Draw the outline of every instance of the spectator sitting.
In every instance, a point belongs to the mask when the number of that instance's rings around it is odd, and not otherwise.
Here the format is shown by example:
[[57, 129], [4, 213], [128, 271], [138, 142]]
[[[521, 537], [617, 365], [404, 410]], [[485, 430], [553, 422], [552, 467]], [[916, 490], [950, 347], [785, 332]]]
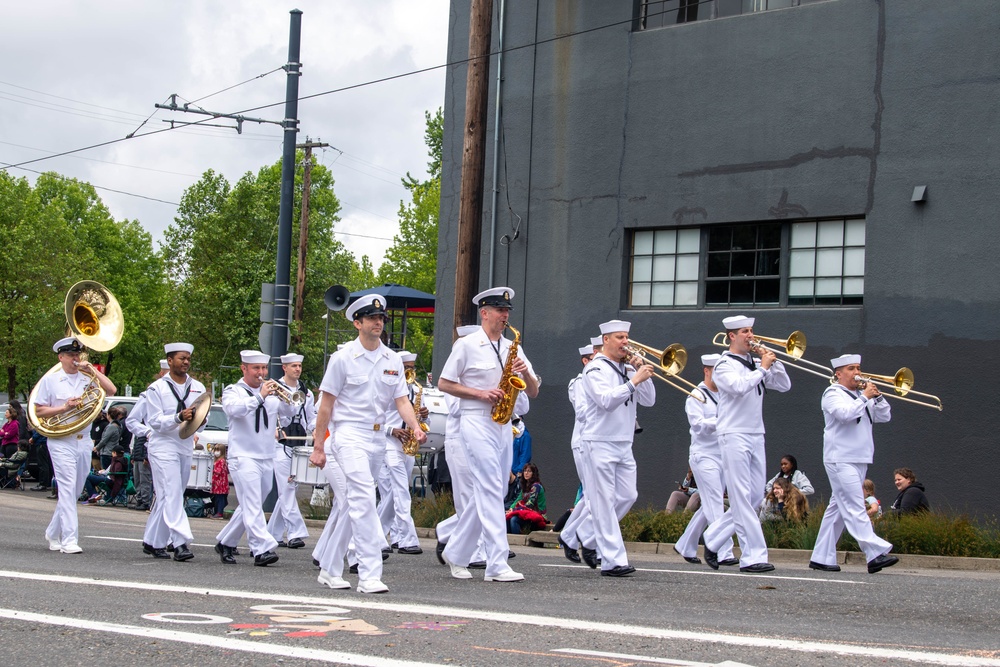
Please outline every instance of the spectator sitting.
[[116, 501], [122, 493], [128, 479], [128, 468], [125, 459], [125, 450], [120, 446], [115, 446], [112, 451], [112, 460], [108, 469], [104, 472], [110, 480], [110, 491], [104, 500], [98, 500], [99, 504], [105, 504]]
[[922, 483], [918, 482], [914, 473], [911, 469], [904, 467], [895, 469], [894, 474], [895, 487], [900, 491], [890, 508], [897, 516], [929, 511], [930, 507], [924, 492], [925, 488]]
[[506, 516], [508, 524], [508, 533], [515, 534], [521, 534], [523, 528], [528, 526], [538, 529], [543, 529], [547, 526], [546, 509], [546, 499], [544, 489], [540, 481], [540, 477], [537, 466], [531, 462], [524, 466], [520, 480], [520, 490], [508, 509]]
[[[19, 426], [19, 442], [25, 442], [29, 440], [31, 429], [26, 413], [18, 400], [12, 399], [9, 403], [9, 407], [13, 409]], [[29, 447], [29, 459], [31, 451]]]
[[800, 522], [804, 521], [808, 512], [808, 501], [802, 493], [786, 479], [780, 477], [775, 480], [772, 488], [766, 497], [759, 513], [761, 521], [785, 519], [789, 521]]
[[116, 406], [110, 409], [107, 414], [110, 421], [104, 428], [102, 432], [101, 437], [95, 448], [95, 452], [100, 458], [102, 468], [106, 469], [110, 467], [112, 460], [112, 453], [113, 449], [119, 446], [121, 438], [121, 420], [124, 410]]
[[668, 514], [676, 511], [678, 507], [693, 512], [697, 510], [700, 505], [700, 496], [697, 489], [697, 483], [693, 475], [693, 471], [689, 468], [683, 482], [679, 485], [678, 490], [672, 492], [668, 500], [665, 510]]
[[513, 452], [511, 470], [508, 485], [508, 491], [504, 502], [509, 506], [520, 490], [522, 472], [526, 464], [530, 463], [532, 456], [532, 439], [525, 423], [520, 416], [514, 415], [510, 423], [515, 432], [512, 446]]
[[805, 496], [814, 494], [814, 489], [809, 479], [803, 472], [798, 469], [797, 460], [793, 455], [786, 454], [781, 459], [779, 472], [766, 483], [765, 490], [765, 494], [770, 493], [773, 485], [777, 479], [782, 478], [786, 479]]
[[228, 502], [228, 496], [230, 488], [228, 465], [225, 445], [217, 444], [214, 448], [213, 453], [215, 457], [212, 476], [211, 489], [214, 507], [210, 518], [224, 519], [224, 510]]
[[28, 443], [23, 441], [16, 445], [18, 449], [11, 456], [0, 461], [0, 488], [17, 488], [20, 483], [19, 471], [26, 461], [28, 457]]
[[881, 517], [883, 513], [880, 503], [875, 496], [875, 486], [872, 480], [866, 478], [863, 483], [863, 490], [865, 498], [866, 511], [869, 517], [873, 520]]
[[6, 421], [0, 431], [0, 452], [5, 459], [10, 459], [17, 453], [18, 447], [20, 428], [15, 408], [8, 406], [5, 412]]

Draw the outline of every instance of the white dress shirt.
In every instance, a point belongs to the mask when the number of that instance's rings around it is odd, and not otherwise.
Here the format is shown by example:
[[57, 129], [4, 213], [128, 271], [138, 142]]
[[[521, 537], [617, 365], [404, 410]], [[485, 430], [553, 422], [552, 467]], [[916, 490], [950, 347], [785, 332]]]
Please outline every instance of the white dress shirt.
[[703, 381], [697, 386], [707, 400], [703, 403], [690, 396], [686, 399], [685, 410], [690, 428], [691, 441], [689, 455], [702, 454], [721, 458], [721, 452], [716, 431], [718, 403], [718, 395], [710, 391]]
[[[193, 451], [193, 436], [182, 440], [179, 433], [181, 423], [178, 419], [178, 395], [182, 400], [186, 409], [201, 395], [207, 390], [202, 383], [188, 375], [183, 385], [176, 384], [168, 374], [155, 381], [146, 391], [146, 424], [151, 430], [148, 447], [171, 446], [184, 451]], [[203, 430], [205, 425], [203, 424], [199, 431]]]
[[586, 396], [586, 403], [582, 436], [584, 440], [632, 442], [634, 436], [637, 404], [650, 408], [655, 402], [655, 388], [651, 379], [636, 386], [632, 384], [631, 377], [636, 373], [632, 365], [615, 362], [599, 352], [583, 371], [583, 383]]
[[[485, 331], [480, 326], [479, 330], [456, 340], [440, 377], [470, 388], [486, 390], [495, 388], [499, 385], [512, 341], [502, 336], [497, 343], [490, 341]], [[490, 404], [477, 399], [460, 398], [460, 410], [492, 408]], [[528, 372], [534, 373], [531, 366], [520, 345], [516, 355], [528, 365]]]
[[359, 339], [355, 339], [342, 350], [332, 357], [320, 386], [320, 390], [337, 397], [331, 418], [334, 426], [343, 423], [353, 423], [370, 428], [377, 424], [384, 429], [387, 421], [387, 411], [396, 399], [407, 396], [407, 386], [405, 380], [403, 364], [397, 354], [381, 343], [375, 351], [368, 351], [362, 345]]
[[259, 388], [252, 388], [241, 379], [236, 383], [225, 388], [222, 397], [223, 409], [227, 416], [229, 428], [228, 441], [228, 454], [230, 458], [244, 457], [258, 459], [273, 459], [279, 411], [284, 405], [286, 410], [293, 410], [271, 393], [265, 399], [261, 397]]
[[[782, 363], [775, 360], [767, 371], [760, 367], [752, 357], [740, 357], [730, 352], [725, 352], [714, 367], [713, 380], [719, 391], [719, 401], [716, 430], [721, 436], [728, 433], [765, 434], [762, 413], [762, 405], [765, 388], [786, 393], [791, 387], [791, 383]], [[755, 370], [750, 370], [744, 362], [755, 366]]]
[[872, 400], [839, 384], [827, 387], [822, 396], [822, 408], [825, 421], [823, 463], [864, 463], [869, 464], [873, 463], [874, 446], [872, 434], [873, 424], [889, 422], [891, 417], [891, 409], [888, 400], [880, 396]]

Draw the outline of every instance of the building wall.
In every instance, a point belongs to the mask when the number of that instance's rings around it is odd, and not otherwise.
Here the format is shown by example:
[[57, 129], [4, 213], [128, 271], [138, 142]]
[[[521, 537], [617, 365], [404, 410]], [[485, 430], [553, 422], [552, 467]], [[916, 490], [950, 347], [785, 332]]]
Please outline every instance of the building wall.
[[[504, 59], [497, 229], [490, 235], [496, 57], [493, 61], [480, 289], [505, 283], [518, 292], [511, 322], [522, 330], [524, 348], [544, 382], [527, 418], [553, 517], [570, 504], [577, 484], [569, 450], [572, 415], [564, 387], [580, 369], [576, 350], [609, 318], [631, 320], [633, 338], [658, 348], [679, 341], [689, 352], [688, 380], [700, 380], [699, 354], [721, 351], [710, 342], [731, 310], [629, 310], [627, 296], [629, 229], [862, 215], [867, 219], [864, 306], [829, 308], [757, 308], [757, 332], [783, 338], [796, 328], [808, 334], [807, 359], [823, 363], [844, 352], [861, 352], [866, 371], [890, 375], [903, 365], [914, 369], [917, 389], [941, 395], [945, 412], [893, 402], [894, 422], [876, 429], [876, 459], [869, 473], [886, 505], [893, 500], [892, 469], [908, 465], [926, 485], [933, 507], [995, 514], [991, 482], [997, 466], [995, 388], [984, 372], [999, 366], [1000, 285], [995, 272], [998, 243], [996, 193], [1000, 167], [997, 108], [1000, 17], [989, 4], [969, 0], [831, 0], [784, 9], [641, 31], [633, 31], [634, 0], [522, 0], [506, 3], [504, 42]], [[775, 473], [782, 453], [793, 453], [822, 496], [830, 495], [822, 464], [821, 378], [792, 370], [793, 390], [766, 400], [768, 470]], [[681, 393], [659, 383], [657, 406], [639, 412], [644, 431], [634, 442], [639, 469], [639, 506], [662, 504], [686, 469], [688, 437]], [[446, 95], [436, 350], [449, 349], [465, 100], [465, 66], [450, 68]], [[452, 2], [449, 61], [468, 57], [468, 2]], [[910, 195], [917, 185], [927, 185], [928, 202], [914, 205]], [[549, 42], [552, 37], [618, 22], [612, 27]], [[517, 239], [502, 241], [519, 219]], [[495, 275], [487, 275], [492, 241]], [[438, 352], [437, 372], [447, 356]]]

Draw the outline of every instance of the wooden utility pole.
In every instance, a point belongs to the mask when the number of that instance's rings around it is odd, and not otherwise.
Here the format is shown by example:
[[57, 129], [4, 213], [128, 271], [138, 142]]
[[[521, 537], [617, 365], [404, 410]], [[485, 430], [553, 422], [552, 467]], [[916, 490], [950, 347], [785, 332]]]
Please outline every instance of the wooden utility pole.
[[492, 0], [472, 0], [469, 31], [469, 60], [467, 77], [465, 126], [461, 181], [459, 223], [456, 260], [454, 322], [455, 327], [476, 322], [477, 309], [471, 300], [479, 291], [486, 129], [488, 98], [489, 59], [491, 39]]
[[330, 144], [319, 142], [311, 142], [307, 136], [305, 144], [297, 144], [295, 148], [301, 148], [305, 150], [303, 166], [303, 191], [301, 201], [300, 234], [298, 253], [296, 292], [293, 320], [300, 322], [299, 331], [294, 338], [294, 345], [301, 344], [301, 326], [304, 310], [304, 300], [308, 230], [309, 202], [311, 188], [312, 148], [326, 148]]

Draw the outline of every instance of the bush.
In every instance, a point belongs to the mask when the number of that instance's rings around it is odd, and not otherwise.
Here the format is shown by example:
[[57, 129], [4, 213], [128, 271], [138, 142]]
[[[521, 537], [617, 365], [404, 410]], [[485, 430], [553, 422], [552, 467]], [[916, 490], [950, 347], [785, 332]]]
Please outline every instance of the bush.
[[416, 527], [434, 528], [441, 521], [454, 514], [454, 504], [451, 494], [441, 494], [436, 496], [430, 496], [412, 499], [411, 512]]

